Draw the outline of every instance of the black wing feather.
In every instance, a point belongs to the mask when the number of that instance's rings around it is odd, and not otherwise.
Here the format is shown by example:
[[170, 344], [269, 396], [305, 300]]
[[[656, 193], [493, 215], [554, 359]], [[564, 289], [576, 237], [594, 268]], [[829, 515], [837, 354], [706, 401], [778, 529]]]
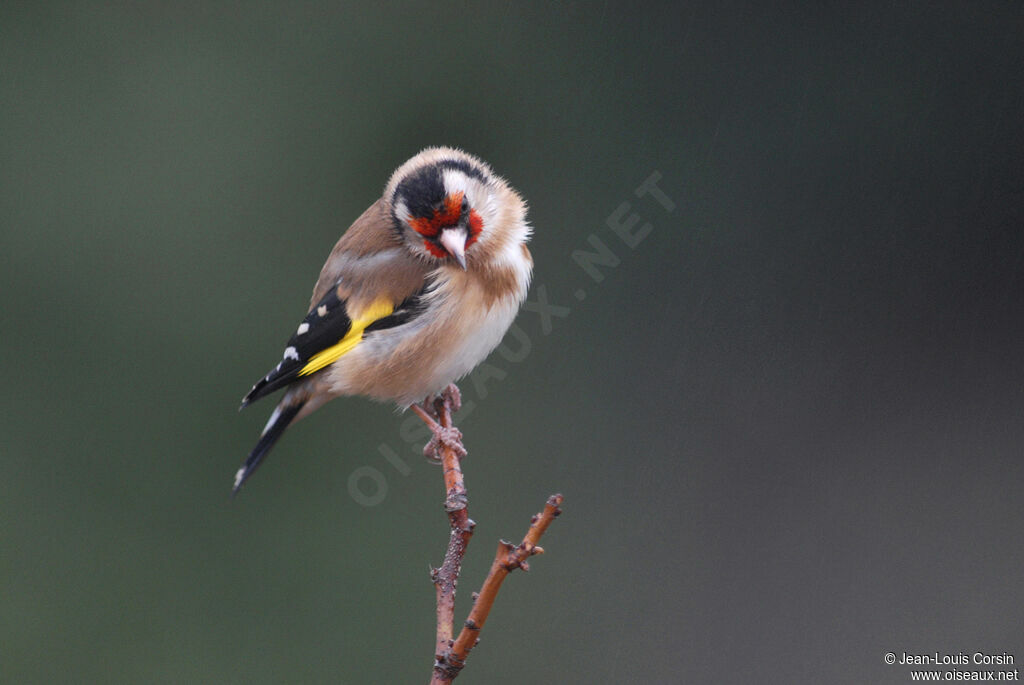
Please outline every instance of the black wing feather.
[[281, 408], [276, 416], [267, 427], [242, 467], [236, 475], [236, 479], [232, 491], [232, 495], [237, 494], [241, 487], [259, 466], [264, 458], [305, 404], [305, 399]]
[[[346, 336], [351, 328], [351, 321], [346, 310], [345, 302], [338, 297], [336, 288], [332, 288], [309, 313], [287, 343], [284, 357], [280, 363], [255, 385], [242, 401], [242, 408], [263, 397], [298, 380], [301, 369], [319, 352], [337, 343]], [[372, 323], [365, 328], [364, 334], [405, 324], [423, 312], [425, 305], [423, 296], [430, 286], [425, 287], [399, 304], [391, 314]]]
[[345, 303], [338, 297], [337, 288], [332, 288], [310, 311], [287, 343], [284, 357], [280, 363], [255, 385], [242, 401], [243, 408], [255, 401], [297, 380], [301, 370], [315, 354], [335, 344], [347, 334], [351, 327], [351, 320], [347, 313]]
[[365, 328], [364, 335], [369, 332], [391, 328], [407, 323], [420, 315], [425, 309], [426, 305], [423, 296], [429, 288], [425, 287], [406, 299], [396, 307], [392, 314], [377, 320]]

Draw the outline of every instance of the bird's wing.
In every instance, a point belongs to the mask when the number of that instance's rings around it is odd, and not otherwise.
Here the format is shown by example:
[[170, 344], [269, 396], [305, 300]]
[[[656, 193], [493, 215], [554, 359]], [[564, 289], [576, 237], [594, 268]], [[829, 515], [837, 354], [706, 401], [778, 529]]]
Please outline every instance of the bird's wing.
[[386, 274], [389, 270], [420, 266], [403, 246], [399, 233], [393, 228], [390, 210], [382, 198], [373, 204], [358, 217], [334, 246], [320, 273], [312, 294], [310, 305], [311, 310], [335, 286], [343, 276], [358, 281], [368, 280], [367, 287], [371, 287], [375, 275]]
[[338, 360], [360, 343], [365, 332], [384, 329], [405, 323], [421, 311], [421, 297], [426, 287], [427, 266], [413, 257], [395, 236], [378, 202], [360, 217], [338, 242], [323, 268], [316, 287], [311, 308], [287, 343], [281, 362], [256, 384], [241, 402], [243, 407], [283, 387], [312, 375]]

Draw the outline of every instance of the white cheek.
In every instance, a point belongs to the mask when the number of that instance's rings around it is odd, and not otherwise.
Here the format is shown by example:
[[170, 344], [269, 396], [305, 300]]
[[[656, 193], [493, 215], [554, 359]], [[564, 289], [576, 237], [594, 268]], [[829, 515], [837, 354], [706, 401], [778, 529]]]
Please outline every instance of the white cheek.
[[515, 274], [516, 280], [524, 294], [531, 279], [532, 269], [532, 263], [523, 255], [523, 240], [508, 240], [494, 259], [495, 266], [511, 268]]
[[493, 236], [491, 232], [494, 226], [498, 223], [500, 215], [493, 199], [493, 195], [485, 190], [482, 190], [478, 193], [479, 197], [473, 204], [476, 212], [480, 217], [482, 224], [482, 232], [477, 235], [478, 239], [482, 244], [491, 241]]
[[395, 215], [401, 222], [408, 223], [411, 217], [406, 204], [401, 200], [396, 203], [394, 210]]

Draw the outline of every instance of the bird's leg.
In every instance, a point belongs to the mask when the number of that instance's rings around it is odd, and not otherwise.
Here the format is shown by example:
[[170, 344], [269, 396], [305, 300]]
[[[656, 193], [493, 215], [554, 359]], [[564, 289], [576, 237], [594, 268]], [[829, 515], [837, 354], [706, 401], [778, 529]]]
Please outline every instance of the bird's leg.
[[455, 413], [461, 410], [462, 404], [461, 393], [458, 387], [453, 383], [451, 383], [442, 391], [441, 398], [448, 406], [451, 413]]
[[[435, 422], [440, 419], [440, 415], [437, 410], [435, 403], [439, 396], [432, 394], [429, 395], [420, 403], [412, 405], [425, 411]], [[417, 412], [418, 415], [422, 416], [421, 412]]]
[[456, 384], [449, 384], [442, 392], [440, 397], [434, 398], [434, 409], [439, 421], [437, 430], [433, 430], [434, 436], [426, 449], [440, 459], [441, 449], [446, 447], [452, 450], [460, 460], [467, 452], [463, 444], [461, 432], [454, 426], [451, 415], [461, 409], [461, 394]]
[[466, 455], [466, 451], [463, 445], [461, 432], [452, 425], [451, 414], [458, 411], [461, 407], [461, 395], [458, 389], [454, 384], [449, 384], [439, 397], [428, 396], [422, 404], [413, 404], [412, 409], [424, 422], [431, 431], [433, 436], [424, 449], [424, 455], [430, 459], [441, 462], [441, 450], [446, 447], [450, 449], [460, 458]]

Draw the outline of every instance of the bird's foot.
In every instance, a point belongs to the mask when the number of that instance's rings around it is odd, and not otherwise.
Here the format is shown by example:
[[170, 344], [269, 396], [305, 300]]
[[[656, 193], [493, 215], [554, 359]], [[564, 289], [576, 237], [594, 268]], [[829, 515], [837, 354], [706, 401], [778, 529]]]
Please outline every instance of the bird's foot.
[[459, 458], [466, 456], [467, 452], [463, 444], [461, 431], [454, 426], [448, 427], [439, 426], [430, 426], [433, 436], [424, 448], [424, 455], [429, 459], [439, 462], [441, 461], [441, 451], [445, 448], [451, 449]]
[[453, 383], [451, 383], [442, 391], [441, 398], [443, 402], [447, 405], [451, 413], [456, 413], [461, 410], [462, 404], [461, 393], [458, 387]]
[[462, 441], [462, 433], [451, 424], [451, 415], [462, 408], [461, 393], [455, 384], [450, 384], [437, 396], [433, 395], [426, 397], [422, 404], [414, 404], [410, 406], [432, 432], [432, 438], [424, 448], [424, 454], [427, 458], [440, 463], [442, 449], [449, 449], [460, 459], [467, 454]]

